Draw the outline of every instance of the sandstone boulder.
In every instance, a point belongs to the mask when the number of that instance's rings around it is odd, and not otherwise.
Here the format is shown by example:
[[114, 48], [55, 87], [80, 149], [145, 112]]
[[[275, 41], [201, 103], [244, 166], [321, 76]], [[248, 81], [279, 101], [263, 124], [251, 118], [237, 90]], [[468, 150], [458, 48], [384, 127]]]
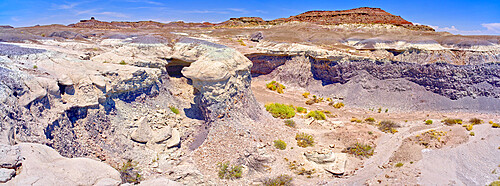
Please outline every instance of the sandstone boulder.
[[0, 168], [0, 183], [4, 183], [10, 180], [15, 174], [15, 169], [12, 169]]
[[168, 148], [174, 147], [179, 145], [180, 143], [180, 135], [179, 131], [175, 128], [173, 130], [172, 128], [172, 133], [171, 138], [166, 141], [166, 144]]
[[264, 39], [264, 37], [263, 33], [259, 31], [260, 32], [257, 32], [251, 35], [250, 38], [251, 41], [258, 42]]
[[131, 139], [137, 142], [143, 143], [147, 143], [151, 138], [152, 132], [152, 130], [147, 120], [147, 118], [143, 117], [142, 116], [137, 122], [139, 126], [138, 127], [135, 131], [133, 131], [131, 135]]

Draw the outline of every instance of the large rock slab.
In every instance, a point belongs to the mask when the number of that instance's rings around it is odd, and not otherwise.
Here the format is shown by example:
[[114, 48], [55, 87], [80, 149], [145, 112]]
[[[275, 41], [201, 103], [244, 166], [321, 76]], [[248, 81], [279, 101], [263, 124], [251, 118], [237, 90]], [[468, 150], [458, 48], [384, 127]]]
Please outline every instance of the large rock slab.
[[86, 158], [65, 158], [63, 157], [53, 149], [45, 145], [29, 143], [20, 143], [18, 146], [24, 159], [22, 163], [22, 168], [19, 174], [6, 183], [9, 185], [80, 185], [92, 185], [97, 184], [103, 181], [110, 183], [110, 180], [117, 180], [113, 183], [120, 183], [120, 173], [110, 166], [104, 163]]
[[15, 169], [12, 169], [0, 168], [0, 183], [4, 183], [10, 180], [15, 174]]
[[20, 148], [17, 146], [13, 146], [2, 144], [0, 144], [0, 167], [3, 168], [14, 168], [18, 166], [19, 165], [22, 158], [20, 154]]

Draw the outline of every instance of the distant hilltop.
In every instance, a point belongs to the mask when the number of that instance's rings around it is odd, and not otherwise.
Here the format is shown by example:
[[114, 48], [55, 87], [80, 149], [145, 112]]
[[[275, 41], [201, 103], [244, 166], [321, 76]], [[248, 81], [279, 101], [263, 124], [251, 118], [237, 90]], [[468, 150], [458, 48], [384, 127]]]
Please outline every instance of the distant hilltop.
[[126, 22], [106, 22], [95, 20], [93, 17], [89, 20], [81, 20], [79, 23], [67, 25], [71, 27], [88, 28], [104, 28], [108, 29], [129, 28], [156, 28], [177, 26], [180, 27], [201, 27], [224, 26], [245, 26], [268, 25], [272, 25], [289, 22], [306, 22], [323, 25], [344, 24], [389, 24], [397, 26], [401, 26], [411, 30], [430, 31], [436, 31], [432, 28], [424, 25], [416, 25], [406, 20], [399, 16], [393, 15], [379, 8], [362, 7], [348, 10], [328, 11], [310, 11], [294, 16], [287, 18], [282, 18], [266, 21], [259, 17], [249, 17], [231, 18], [227, 21], [217, 24], [205, 22], [203, 23], [185, 23], [181, 21], [177, 22], [163, 23], [152, 21]]

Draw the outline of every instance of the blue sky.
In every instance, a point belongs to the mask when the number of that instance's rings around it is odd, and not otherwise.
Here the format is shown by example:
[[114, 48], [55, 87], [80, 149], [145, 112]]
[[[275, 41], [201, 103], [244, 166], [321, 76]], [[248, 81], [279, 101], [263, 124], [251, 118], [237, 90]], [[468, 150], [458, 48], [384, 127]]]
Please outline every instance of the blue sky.
[[93, 0], [81, 1], [74, 1], [70, 0], [60, 1], [32, 0], [0, 0], [0, 25], [11, 25], [15, 27], [52, 24], [69, 24], [77, 22], [81, 19], [88, 19], [92, 16], [99, 20], [110, 21], [128, 21], [151, 20], [163, 22], [177, 21], [196, 22], [208, 21], [213, 22], [223, 22], [231, 17], [252, 16], [257, 16], [268, 20], [295, 15], [311, 10], [341, 10], [367, 6], [381, 8], [395, 15], [399, 15], [411, 22], [434, 26], [438, 31], [447, 31], [457, 34], [489, 34], [500, 35], [500, 0], [484, 0], [480, 1], [468, 0], [416, 0], [412, 1], [398, 0], [348, 0], [306, 1], [302, 0], [274, 1], [257, 0], [235, 1], [218, 1], [214, 0], [210, 1], [201, 0], [189, 1], [178, 0], [174, 1], [148, 0], [113, 0], [97, 1]]

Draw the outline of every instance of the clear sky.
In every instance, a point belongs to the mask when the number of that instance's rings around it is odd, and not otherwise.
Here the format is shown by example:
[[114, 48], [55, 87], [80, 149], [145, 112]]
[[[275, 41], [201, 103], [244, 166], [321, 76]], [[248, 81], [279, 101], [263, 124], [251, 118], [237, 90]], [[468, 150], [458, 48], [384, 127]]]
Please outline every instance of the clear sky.
[[309, 10], [341, 10], [362, 7], [376, 7], [381, 8], [392, 14], [401, 16], [408, 21], [432, 26], [439, 31], [447, 31], [457, 34], [489, 34], [500, 35], [500, 0], [373, 0], [327, 0], [323, 1], [291, 0], [284, 1], [254, 0], [239, 1], [235, 0], [212, 1], [198, 0], [177, 0], [173, 1], [159, 0], [111, 0], [97, 1], [93, 0], [81, 1], [67, 0], [63, 1], [31, 0], [0, 0], [0, 25], [11, 25], [15, 27], [52, 24], [68, 24], [75, 23], [82, 19], [88, 19], [92, 16], [99, 20], [110, 21], [129, 21], [150, 20], [164, 22], [177, 21], [181, 20], [187, 22], [221, 22], [227, 20], [231, 17], [252, 16], [261, 17], [268, 20], [296, 15]]

